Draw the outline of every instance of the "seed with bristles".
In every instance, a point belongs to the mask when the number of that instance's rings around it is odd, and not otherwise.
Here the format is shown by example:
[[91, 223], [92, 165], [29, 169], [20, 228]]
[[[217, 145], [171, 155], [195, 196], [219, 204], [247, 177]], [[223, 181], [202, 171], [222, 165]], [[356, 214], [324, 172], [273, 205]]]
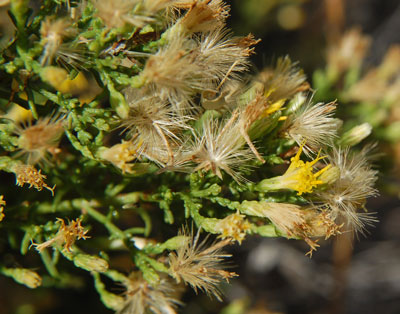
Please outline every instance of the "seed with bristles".
[[[175, 278], [178, 283], [183, 282], [191, 286], [195, 291], [202, 290], [210, 296], [214, 296], [221, 301], [221, 293], [217, 285], [222, 281], [227, 280], [237, 275], [233, 272], [229, 272], [222, 269], [224, 259], [231, 256], [229, 254], [223, 253], [222, 249], [232, 241], [224, 240], [219, 242], [215, 242], [209, 245], [207, 243], [207, 238], [202, 241], [199, 238], [200, 234], [198, 231], [195, 236], [191, 235], [190, 240], [175, 251], [169, 254], [170, 275]], [[182, 231], [183, 234], [187, 234], [187, 231]]]

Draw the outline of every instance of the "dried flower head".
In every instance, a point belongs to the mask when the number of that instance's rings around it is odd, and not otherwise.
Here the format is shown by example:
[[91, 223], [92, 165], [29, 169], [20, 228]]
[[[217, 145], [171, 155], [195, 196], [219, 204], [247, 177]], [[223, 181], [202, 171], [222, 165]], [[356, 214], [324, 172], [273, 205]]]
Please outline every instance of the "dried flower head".
[[203, 32], [208, 32], [225, 25], [225, 19], [229, 16], [229, 6], [221, 0], [197, 0], [193, 1], [188, 11], [182, 19], [178, 21], [178, 25], [183, 27], [185, 31], [190, 33]]
[[60, 225], [59, 229], [55, 236], [43, 243], [39, 244], [34, 244], [37, 251], [42, 252], [46, 247], [53, 246], [64, 247], [62, 248], [71, 253], [72, 247], [76, 240], [86, 239], [90, 237], [86, 235], [88, 231], [84, 229], [85, 228], [81, 225], [81, 221], [78, 217], [75, 221], [73, 219], [67, 226], [62, 218], [57, 218], [57, 221]]
[[282, 233], [289, 237], [296, 237], [301, 236], [306, 225], [306, 222], [304, 214], [300, 206], [294, 204], [269, 202], [263, 201], [243, 201], [240, 207], [240, 212], [241, 212], [247, 215], [265, 218], [269, 219], [276, 227]]
[[[183, 282], [191, 286], [195, 291], [200, 290], [211, 296], [215, 297], [221, 301], [221, 293], [217, 285], [224, 280], [228, 281], [231, 277], [238, 276], [233, 272], [229, 272], [221, 269], [225, 258], [231, 256], [222, 252], [223, 247], [229, 244], [231, 240], [224, 240], [219, 242], [215, 242], [208, 245], [207, 236], [204, 240], [200, 241], [200, 230], [193, 239], [193, 233], [188, 241], [174, 252], [169, 253], [170, 274], [178, 283]], [[187, 235], [188, 231], [184, 230], [181, 234]]]
[[48, 158], [48, 154], [55, 155], [59, 153], [58, 144], [61, 137], [64, 131], [62, 119], [55, 117], [47, 117], [39, 120], [35, 124], [22, 127], [17, 125], [14, 131], [18, 136], [18, 148], [20, 151], [18, 155], [22, 155], [26, 156], [26, 162], [32, 165], [43, 162], [47, 163], [51, 163]]
[[[178, 114], [177, 110], [173, 110], [167, 102], [154, 95], [144, 95], [135, 91], [127, 91], [127, 99], [130, 107], [129, 116], [125, 119], [121, 125], [140, 145], [140, 152], [150, 159], [162, 164], [173, 161], [174, 156], [173, 152], [173, 148], [180, 144], [181, 140], [179, 136], [182, 131], [190, 128], [186, 123], [190, 117]], [[158, 153], [161, 147], [167, 154]], [[166, 161], [164, 157], [168, 158]]]
[[286, 136], [292, 138], [299, 145], [305, 142], [306, 143], [303, 147], [305, 152], [309, 157], [311, 152], [316, 152], [327, 145], [331, 146], [335, 137], [337, 137], [336, 133], [339, 126], [338, 120], [333, 118], [337, 103], [333, 102], [326, 104], [322, 103], [318, 103], [314, 105], [310, 101], [305, 104], [286, 120], [283, 128]]
[[281, 234], [288, 238], [298, 238], [303, 239], [310, 247], [310, 251], [306, 254], [311, 257], [313, 251], [317, 249], [318, 245], [317, 242], [310, 238], [316, 235], [312, 234], [312, 229], [306, 219], [306, 212], [299, 206], [294, 204], [259, 201], [243, 201], [239, 208], [240, 212], [248, 215], [265, 218], [269, 219]]
[[223, 219], [219, 220], [216, 225], [215, 230], [220, 233], [220, 237], [225, 240], [226, 238], [235, 240], [241, 244], [245, 237], [248, 232], [250, 232], [251, 227], [249, 222], [245, 219], [245, 215], [241, 215], [240, 213], [235, 213], [227, 216]]
[[181, 36], [176, 36], [169, 41], [165, 46], [159, 49], [157, 53], [149, 57], [143, 70], [140, 75], [145, 81], [147, 88], [154, 92], [162, 99], [167, 100], [173, 105], [179, 108], [183, 107], [187, 109], [187, 104], [191, 102], [191, 97], [198, 90], [202, 90], [202, 87], [205, 83], [208, 74], [204, 72], [200, 65], [196, 60], [198, 54], [194, 50], [189, 48], [187, 40]]
[[176, 306], [181, 304], [181, 302], [175, 298], [177, 288], [176, 284], [172, 282], [170, 278], [162, 276], [157, 285], [154, 286], [150, 284], [143, 278], [141, 273], [137, 272], [133, 272], [129, 277], [129, 280], [124, 283], [126, 285], [125, 304], [122, 309], [117, 312], [117, 314], [144, 314], [148, 313], [161, 314], [176, 314]]
[[[329, 208], [332, 219], [340, 224], [344, 222], [344, 227], [348, 229], [363, 233], [367, 225], [370, 225], [377, 220], [370, 214], [366, 212], [364, 206], [367, 198], [373, 196], [377, 196], [377, 191], [374, 187], [377, 177], [377, 171], [373, 170], [368, 163], [368, 159], [367, 155], [369, 152], [365, 150], [358, 154], [351, 154], [348, 148], [344, 149], [336, 148], [329, 155], [328, 159], [331, 164], [339, 169], [340, 173], [339, 178], [325, 190], [320, 191], [316, 191], [315, 195]], [[360, 213], [360, 209], [365, 211]]]
[[245, 181], [245, 178], [240, 174], [240, 170], [248, 170], [250, 166], [250, 162], [254, 160], [255, 158], [250, 149], [244, 146], [245, 142], [240, 133], [237, 123], [237, 116], [233, 114], [229, 120], [221, 122], [212, 118], [207, 118], [203, 123], [201, 133], [197, 136], [193, 145], [195, 147], [193, 155], [193, 161], [198, 164], [195, 170], [211, 171], [220, 178], [222, 179], [222, 170], [232, 177], [235, 181], [240, 182]]
[[341, 229], [343, 226], [343, 224], [339, 225], [335, 223], [331, 216], [330, 212], [326, 208], [321, 210], [317, 208], [311, 207], [311, 208], [304, 210], [305, 218], [309, 227], [308, 229], [308, 233], [310, 237], [325, 237], [325, 239], [341, 234]]
[[253, 51], [253, 46], [259, 42], [251, 35], [244, 37], [232, 37], [224, 28], [218, 28], [206, 34], [203, 34], [196, 39], [198, 47], [197, 46], [198, 56], [195, 61], [198, 62], [203, 69], [212, 79], [211, 83], [208, 89], [211, 90], [219, 89], [222, 84], [229, 79], [241, 79], [239, 73], [247, 71], [250, 64], [248, 57]]
[[48, 189], [53, 195], [55, 186], [50, 187], [43, 181], [46, 179], [46, 175], [41, 174], [41, 170], [38, 171], [37, 169], [30, 165], [18, 164], [20, 165], [15, 166], [13, 170], [16, 176], [16, 184], [21, 187], [25, 184], [29, 184], [29, 188], [33, 187], [40, 191], [44, 188]]
[[309, 85], [306, 81], [306, 78], [302, 71], [296, 67], [296, 65], [291, 62], [290, 58], [286, 56], [286, 57], [277, 59], [277, 63], [274, 69], [267, 69], [260, 73], [257, 79], [263, 86], [266, 95], [268, 95], [272, 103], [283, 99], [287, 99], [299, 92], [304, 91], [309, 89]]
[[107, 28], [119, 28], [125, 26], [126, 24], [130, 24], [137, 27], [141, 27], [145, 26], [145, 24], [154, 21], [151, 17], [141, 13], [137, 14], [135, 8], [140, 4], [140, 0], [95, 0], [94, 2], [94, 6], [97, 11], [97, 16], [103, 21]]

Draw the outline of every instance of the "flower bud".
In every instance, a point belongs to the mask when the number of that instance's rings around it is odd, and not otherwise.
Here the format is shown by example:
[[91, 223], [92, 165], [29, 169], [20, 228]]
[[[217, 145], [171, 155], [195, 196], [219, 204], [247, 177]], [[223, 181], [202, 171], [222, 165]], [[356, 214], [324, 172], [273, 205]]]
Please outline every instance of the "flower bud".
[[172, 250], [176, 250], [181, 247], [187, 244], [187, 243], [190, 239], [191, 238], [185, 235], [178, 235], [168, 240], [162, 245], [163, 247], [164, 248], [171, 251]]
[[84, 269], [88, 271], [103, 272], [107, 271], [109, 266], [107, 261], [99, 257], [80, 253], [80, 254], [75, 255], [73, 260], [75, 265], [76, 266], [80, 268]]
[[35, 272], [31, 270], [23, 268], [4, 268], [1, 270], [3, 274], [12, 278], [17, 282], [26, 286], [32, 289], [36, 288], [41, 285], [42, 281], [42, 278]]
[[119, 310], [123, 308], [125, 302], [123, 297], [117, 295], [106, 291], [103, 291], [101, 295], [101, 300], [107, 308], [115, 310]]
[[340, 144], [344, 146], [354, 146], [361, 142], [364, 139], [370, 135], [372, 130], [372, 126], [368, 123], [364, 123], [362, 124], [354, 127], [345, 133], [343, 135], [341, 139], [340, 140]]

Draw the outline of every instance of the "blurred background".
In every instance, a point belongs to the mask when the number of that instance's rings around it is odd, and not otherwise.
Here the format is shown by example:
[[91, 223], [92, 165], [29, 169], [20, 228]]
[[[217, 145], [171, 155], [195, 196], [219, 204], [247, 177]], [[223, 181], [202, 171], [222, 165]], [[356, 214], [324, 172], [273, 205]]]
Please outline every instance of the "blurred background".
[[[233, 255], [232, 270], [241, 275], [224, 288], [226, 298], [224, 304], [189, 291], [184, 296], [185, 307], [179, 313], [263, 314], [272, 313], [305, 314], [376, 313], [385, 314], [400, 313], [400, 144], [400, 47], [400, 2], [396, 0], [237, 0], [228, 2], [232, 5], [230, 26], [236, 35], [246, 35], [250, 32], [262, 40], [256, 47], [256, 54], [253, 58], [255, 73], [266, 67], [272, 66], [279, 56], [288, 55], [303, 68], [315, 92], [314, 101], [331, 101], [337, 99], [339, 104], [339, 116], [346, 121], [344, 131], [362, 123], [367, 123], [373, 127], [372, 133], [363, 143], [379, 141], [377, 151], [381, 154], [373, 161], [382, 174], [378, 183], [381, 195], [366, 204], [370, 212], [375, 212], [380, 222], [368, 229], [368, 233], [353, 239], [351, 235], [345, 234], [333, 241], [320, 242], [321, 246], [311, 259], [305, 256], [307, 249], [306, 244], [296, 240], [249, 238], [240, 246], [230, 248]], [[87, 281], [76, 290], [40, 289], [32, 290], [14, 283], [12, 279], [0, 277], [0, 313], [32, 314], [71, 313], [112, 313], [104, 308], [92, 286], [92, 279], [87, 275]], [[4, 9], [0, 17], [0, 31], [5, 35], [9, 23]]]

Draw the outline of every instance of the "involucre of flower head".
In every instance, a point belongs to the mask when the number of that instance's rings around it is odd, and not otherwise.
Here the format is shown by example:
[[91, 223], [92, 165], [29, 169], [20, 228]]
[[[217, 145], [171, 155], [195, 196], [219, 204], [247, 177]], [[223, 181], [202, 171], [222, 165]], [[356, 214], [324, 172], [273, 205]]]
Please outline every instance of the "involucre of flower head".
[[86, 270], [92, 272], [90, 271], [99, 272], [104, 272], [108, 270], [109, 266], [108, 262], [105, 260], [97, 256], [85, 254], [83, 253], [79, 253], [73, 257], [73, 261], [75, 266]]
[[40, 286], [42, 282], [42, 278], [36, 272], [29, 269], [21, 268], [1, 268], [1, 273], [12, 278], [19, 283], [20, 283], [32, 289], [36, 288]]
[[121, 169], [123, 173], [132, 173], [132, 168], [134, 164], [130, 163], [140, 155], [141, 142], [123, 141], [122, 142], [111, 147], [102, 149], [99, 153], [100, 158], [112, 163], [115, 166]]
[[247, 215], [265, 218], [269, 219], [276, 227], [280, 232], [289, 237], [296, 237], [303, 236], [303, 230], [306, 226], [306, 222], [304, 213], [300, 206], [294, 204], [269, 202], [263, 201], [243, 201], [240, 207], [240, 212]]
[[372, 126], [368, 123], [364, 123], [354, 127], [342, 135], [342, 136], [339, 142], [341, 146], [354, 146], [358, 144], [372, 133]]
[[281, 203], [262, 201], [243, 201], [239, 207], [240, 212], [246, 215], [260, 217], [269, 219], [273, 225], [277, 228], [282, 235], [288, 238], [296, 238], [303, 239], [310, 247], [310, 251], [306, 254], [312, 257], [312, 252], [316, 250], [318, 246], [317, 241], [312, 238], [323, 237], [327, 238], [339, 234], [341, 226], [336, 224], [327, 212], [319, 210], [316, 208], [303, 208], [298, 205], [287, 203]]

